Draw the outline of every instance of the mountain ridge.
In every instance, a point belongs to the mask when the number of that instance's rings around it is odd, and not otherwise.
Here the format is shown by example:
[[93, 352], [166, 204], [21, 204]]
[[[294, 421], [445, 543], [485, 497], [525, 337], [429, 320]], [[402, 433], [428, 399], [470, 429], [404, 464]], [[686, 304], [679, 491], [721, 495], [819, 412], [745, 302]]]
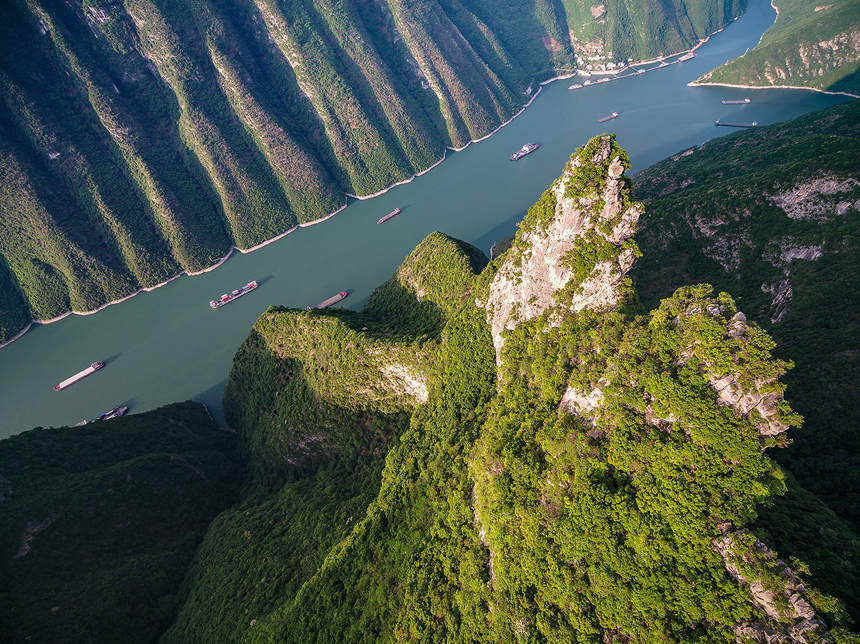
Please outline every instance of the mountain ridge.
[[[573, 0], [559, 7], [541, 0], [501, 7], [483, 0], [363, 3], [355, 6], [311, 0], [284, 4], [274, 0], [197, 0], [193, 3], [85, 0], [80, 5], [44, 0], [18, 0], [3, 7], [0, 124], [4, 173], [0, 206], [4, 230], [0, 282], [4, 306], [0, 318], [0, 342], [8, 341], [32, 320], [52, 320], [69, 311], [89, 311], [182, 273], [194, 273], [216, 264], [233, 248], [250, 249], [300, 225], [323, 219], [344, 205], [347, 194], [366, 196], [427, 170], [443, 156], [446, 146], [456, 148], [486, 136], [513, 117], [534, 94], [535, 83], [572, 67]], [[683, 0], [694, 19], [680, 30], [661, 8], [650, 19], [667, 25], [660, 38], [689, 46], [744, 8], [740, 0]], [[639, 39], [627, 45], [629, 53], [650, 51], [651, 41]], [[561, 48], [544, 45], [543, 33]], [[629, 33], [617, 25], [614, 38]]]

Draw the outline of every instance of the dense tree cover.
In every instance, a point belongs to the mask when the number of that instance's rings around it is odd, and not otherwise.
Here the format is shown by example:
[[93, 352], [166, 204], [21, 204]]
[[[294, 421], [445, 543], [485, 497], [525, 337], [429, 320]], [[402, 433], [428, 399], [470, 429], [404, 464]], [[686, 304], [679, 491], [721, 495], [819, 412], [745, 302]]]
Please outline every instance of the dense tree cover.
[[79, 428], [33, 429], [0, 442], [0, 637], [7, 642], [154, 641], [173, 620], [180, 605], [179, 589], [186, 569], [208, 525], [216, 514], [236, 501], [241, 472], [237, 456], [235, 435], [217, 428], [205, 408], [197, 403], [173, 404], [148, 413], [99, 422]]
[[[569, 30], [602, 20], [591, 15], [584, 0], [487, 1], [437, 0], [366, 2], [303, 0], [82, 1], [14, 0], [0, 7], [0, 300], [0, 343], [33, 319], [49, 319], [70, 310], [88, 310], [184, 271], [195, 271], [214, 264], [232, 245], [248, 249], [299, 224], [319, 219], [343, 205], [347, 194], [367, 195], [432, 165], [448, 146], [459, 147], [494, 130], [523, 107], [539, 81], [571, 68], [575, 57]], [[740, 0], [680, 0], [676, 8], [635, 0], [628, 21], [611, 27], [631, 57], [649, 57], [654, 48], [681, 49], [743, 9]]]
[[670, 2], [631, 2], [623, 0], [607, 0], [600, 2], [583, 2], [579, 0], [560, 0], [568, 16], [568, 22], [572, 35], [582, 43], [599, 43], [608, 59], [625, 62], [629, 59], [642, 60], [678, 52], [689, 48], [698, 41], [724, 26], [746, 8], [747, 0], [725, 0], [714, 2], [695, 0], [674, 0]]
[[[645, 254], [633, 275], [645, 306], [651, 306], [683, 283], [707, 281], [734, 294], [739, 306], [777, 340], [776, 354], [797, 364], [784, 378], [789, 387], [785, 395], [806, 420], [803, 430], [789, 433], [793, 445], [774, 454], [807, 492], [797, 489], [776, 503], [778, 510], [767, 512], [758, 523], [783, 556], [797, 556], [809, 565], [814, 583], [844, 597], [856, 618], [860, 614], [854, 592], [857, 561], [860, 453], [857, 430], [860, 420], [856, 381], [860, 374], [856, 349], [858, 333], [858, 235], [857, 210], [860, 174], [860, 105], [854, 102], [809, 114], [793, 121], [720, 138], [657, 164], [635, 177], [636, 193], [647, 202], [647, 211], [638, 240]], [[816, 527], [809, 525], [810, 512], [820, 519]], [[817, 535], [807, 541], [797, 538], [799, 534]], [[836, 518], [813, 494], [841, 518]]]
[[[420, 389], [439, 360], [436, 354], [446, 320], [469, 298], [475, 272], [483, 267], [487, 258], [469, 245], [435, 232], [416, 248], [391, 279], [376, 290], [361, 313], [341, 311], [293, 311], [273, 307], [260, 318], [236, 357], [224, 398], [229, 422], [239, 430], [241, 448], [251, 475], [239, 505], [224, 513], [211, 526], [185, 584], [186, 603], [165, 639], [178, 642], [239, 640], [262, 628], [263, 620], [311, 579], [330, 552], [360, 524], [379, 494], [381, 473], [391, 448], [409, 427], [411, 412], [422, 397]], [[396, 372], [385, 368], [396, 363]]]
[[[570, 306], [606, 264], [637, 249], [619, 227], [632, 205], [625, 152], [607, 135], [578, 149], [564, 173], [564, 191], [554, 185], [529, 211], [511, 247], [491, 262], [469, 245], [434, 232], [416, 248], [391, 279], [377, 289], [361, 312], [271, 308], [262, 315], [237, 353], [225, 394], [225, 414], [238, 433], [238, 452], [248, 474], [237, 502], [213, 519], [183, 582], [178, 583], [206, 521], [235, 498], [234, 438], [213, 428], [194, 431], [204, 410], [186, 405], [81, 429], [38, 430], [0, 442], [0, 512], [9, 512], [1, 538], [9, 555], [4, 560], [3, 595], [30, 632], [44, 639], [87, 639], [87, 628], [108, 614], [138, 631], [109, 633], [109, 638], [178, 641], [628, 641], [709, 642], [784, 636], [854, 642], [840, 598], [856, 606], [857, 543], [851, 528], [782, 470], [769, 451], [787, 444], [785, 429], [802, 421], [783, 398], [792, 363], [779, 357], [769, 333], [740, 313], [734, 298], [707, 285], [684, 286], [645, 307], [622, 271], [618, 298], [578, 309]], [[491, 298], [520, 296], [495, 290], [511, 264], [524, 272], [530, 254], [554, 243], [571, 243], [544, 310], [507, 328], [497, 361]], [[550, 239], [551, 217], [571, 214], [580, 222], [569, 240]], [[799, 122], [799, 137], [821, 119], [835, 127], [852, 113], [844, 108]], [[673, 187], [671, 175], [658, 165], [648, 186]], [[111, 599], [93, 603], [83, 586], [112, 591]], [[764, 174], [775, 163], [755, 154], [748, 167]], [[738, 188], [745, 175], [739, 162], [724, 166]], [[680, 158], [704, 172], [703, 151]], [[849, 157], [835, 154], [834, 173]], [[708, 146], [737, 145], [738, 136]], [[68, 545], [83, 554], [70, 562]], [[706, 180], [720, 181], [711, 167]]]
[[[796, 626], [794, 580], [807, 569], [798, 558], [790, 575], [749, 530], [763, 506], [786, 489], [783, 473], [764, 448], [784, 445], [779, 429], [801, 421], [783, 400], [781, 378], [791, 365], [773, 357], [774, 343], [760, 326], [743, 321], [732, 298], [707, 286], [681, 288], [647, 314], [639, 311], [635, 292], [611, 310], [570, 312], [565, 289], [545, 313], [507, 333], [498, 372], [486, 311], [480, 307], [498, 270], [528, 248], [522, 236], [539, 234], [548, 210], [541, 201], [529, 213], [510, 251], [490, 263], [472, 248], [435, 232], [417, 248], [389, 282], [378, 289], [362, 312], [268, 310], [237, 354], [224, 402], [253, 474], [242, 502], [213, 523], [185, 586], [186, 603], [167, 640], [322, 641], [394, 640], [447, 641], [596, 641], [601, 640], [732, 641], [741, 628], [788, 631]], [[850, 639], [839, 603], [810, 586], [801, 595], [829, 623], [834, 641]], [[714, 383], [725, 381], [767, 397], [768, 405], [744, 410], [722, 403]], [[426, 397], [384, 379], [391, 366], [407, 367], [426, 387]], [[573, 193], [589, 195], [607, 179], [607, 168], [583, 168]], [[592, 392], [593, 407], [570, 407], [570, 391]], [[774, 594], [764, 604], [751, 596], [752, 583]], [[574, 156], [590, 158], [591, 143]]]
[[805, 0], [773, 0], [778, 13], [775, 23], [767, 30], [758, 44], [743, 56], [725, 64], [699, 80], [707, 82], [749, 85], [756, 87], [788, 85], [860, 94], [860, 44], [860, 0], [835, 0], [824, 3], [809, 2]]

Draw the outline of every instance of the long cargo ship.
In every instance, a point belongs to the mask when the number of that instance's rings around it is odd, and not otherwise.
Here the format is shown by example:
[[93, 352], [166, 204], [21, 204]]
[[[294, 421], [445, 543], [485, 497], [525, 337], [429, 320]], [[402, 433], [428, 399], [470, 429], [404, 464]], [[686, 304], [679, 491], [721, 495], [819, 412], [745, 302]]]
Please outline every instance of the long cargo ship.
[[393, 211], [382, 217], [377, 220], [376, 224], [382, 224], [400, 214], [401, 210], [398, 206]]
[[695, 57], [696, 57], [697, 54], [693, 52], [689, 52], [678, 58], [678, 62], [683, 62], [691, 59]]
[[747, 104], [751, 102], [751, 100], [748, 96], [747, 98], [735, 100], [736, 99], [724, 99], [721, 101], [723, 105], [738, 104]]
[[229, 294], [224, 294], [217, 300], [210, 300], [210, 306], [213, 309], [217, 309], [226, 304], [248, 293], [257, 288], [258, 284], [256, 281], [251, 281], [241, 288], [233, 291]]
[[346, 291], [342, 291], [337, 294], [331, 297], [330, 297], [313, 307], [306, 307], [306, 310], [317, 309], [323, 309], [343, 300], [349, 295]]
[[605, 122], [618, 118], [619, 114], [618, 112], [613, 112], [613, 113], [607, 116], [597, 119], [597, 123], [601, 123]]
[[745, 128], [749, 128], [758, 126], [757, 120], [750, 123], [724, 122], [718, 120], [714, 122], [716, 126], [734, 127]]
[[511, 161], [516, 161], [525, 156], [537, 150], [541, 146], [536, 143], [529, 143], [524, 145], [521, 149], [516, 152], [510, 157]]
[[55, 391], [60, 391], [66, 388], [99, 370], [105, 366], [105, 362], [98, 361], [93, 363], [87, 368], [64, 380], [54, 387]]

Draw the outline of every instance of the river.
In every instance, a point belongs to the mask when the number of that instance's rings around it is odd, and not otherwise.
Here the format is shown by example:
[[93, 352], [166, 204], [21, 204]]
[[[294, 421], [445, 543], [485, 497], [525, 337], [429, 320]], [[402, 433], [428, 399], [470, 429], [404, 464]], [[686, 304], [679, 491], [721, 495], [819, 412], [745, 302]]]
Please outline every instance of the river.
[[[183, 277], [90, 316], [71, 316], [51, 325], [39, 325], [0, 351], [0, 438], [37, 426], [73, 424], [119, 404], [129, 405], [133, 414], [186, 398], [202, 401], [222, 423], [221, 398], [234, 354], [258, 316], [271, 304], [301, 307], [314, 304], [339, 291], [350, 291], [344, 305], [359, 309], [374, 288], [390, 276], [402, 260], [430, 231], [439, 230], [484, 248], [512, 233], [526, 210], [555, 178], [573, 150], [594, 135], [606, 131], [615, 132], [637, 171], [684, 148], [732, 131], [714, 126], [715, 119], [774, 123], [848, 99], [803, 90], [745, 90], [715, 87], [687, 87], [689, 81], [754, 46], [775, 15], [767, 0], [751, 0], [749, 11], [697, 50], [697, 58], [632, 77], [569, 91], [567, 86], [582, 79], [560, 80], [547, 85], [528, 109], [491, 137], [456, 153], [450, 151], [446, 161], [417, 179], [370, 200], [352, 201], [342, 213], [320, 224], [297, 231], [253, 253], [233, 256], [218, 269], [195, 277]], [[261, 283], [257, 290], [216, 311], [210, 310], [208, 301], [253, 279]], [[52, 386], [96, 360], [106, 360], [106, 368], [59, 393]], [[508, 161], [510, 154], [531, 140], [540, 144], [541, 149], [516, 163]], [[376, 219], [399, 206], [403, 213], [383, 225], [376, 225]], [[752, 97], [748, 105], [723, 106], [720, 99]], [[617, 110], [621, 117], [600, 125], [596, 119]]]

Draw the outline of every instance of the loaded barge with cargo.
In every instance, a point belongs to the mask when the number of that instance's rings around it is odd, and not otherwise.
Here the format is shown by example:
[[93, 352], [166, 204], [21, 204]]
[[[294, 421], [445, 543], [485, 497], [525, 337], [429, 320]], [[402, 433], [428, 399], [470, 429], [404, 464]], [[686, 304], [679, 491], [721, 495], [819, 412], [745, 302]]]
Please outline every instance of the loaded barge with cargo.
[[401, 209], [398, 207], [386, 215], [378, 219], [376, 223], [380, 224], [384, 223], [389, 220], [401, 213]]
[[224, 294], [217, 300], [210, 300], [210, 307], [215, 310], [228, 303], [248, 293], [257, 288], [258, 284], [256, 281], [251, 281], [240, 289], [232, 291], [230, 294]]
[[98, 361], [91, 364], [89, 367], [66, 379], [54, 386], [55, 391], [60, 391], [66, 388], [101, 369], [106, 365], [103, 361]]

